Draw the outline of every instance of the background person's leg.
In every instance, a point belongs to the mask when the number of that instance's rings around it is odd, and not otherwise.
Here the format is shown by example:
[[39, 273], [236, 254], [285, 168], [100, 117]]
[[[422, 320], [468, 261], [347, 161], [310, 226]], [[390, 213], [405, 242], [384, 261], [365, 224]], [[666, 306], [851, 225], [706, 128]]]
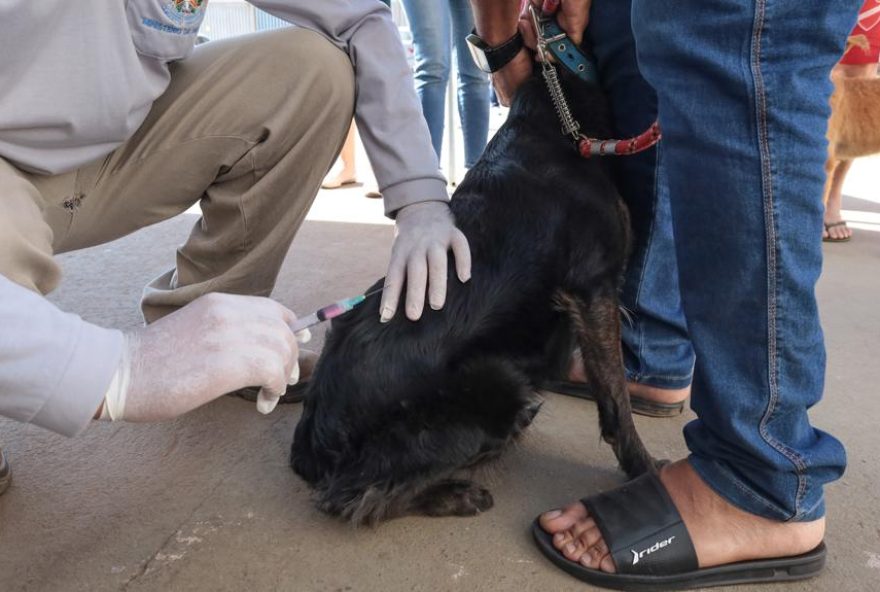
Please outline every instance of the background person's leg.
[[696, 356], [692, 404], [699, 417], [685, 429], [692, 466], [710, 487], [739, 508], [775, 520], [815, 520], [824, 514], [822, 485], [841, 476], [845, 465], [844, 449], [836, 439], [810, 426], [807, 410], [822, 397], [825, 355], [814, 290], [821, 267], [822, 192], [831, 68], [840, 56], [860, 1], [838, 0], [808, 5], [794, 0], [683, 0], [672, 10], [664, 3], [634, 0], [633, 23], [641, 70], [658, 95], [683, 304]]
[[444, 0], [402, 0], [412, 32], [415, 55], [415, 83], [417, 92], [420, 98], [424, 117], [428, 125], [433, 147], [439, 159], [441, 154], [444, 130], [446, 99], [445, 95], [449, 78], [451, 57], [450, 38], [450, 19], [448, 5]]
[[[659, 147], [636, 155], [616, 158], [611, 163], [617, 185], [629, 209], [634, 235], [634, 243], [621, 296], [621, 304], [632, 313], [630, 321], [624, 320], [622, 337], [627, 379], [630, 383], [671, 390], [686, 389], [691, 383], [694, 358], [681, 305], [668, 188], [663, 177], [666, 171], [662, 164], [663, 141]], [[602, 85], [609, 94], [617, 138], [632, 137], [645, 131], [657, 118], [657, 95], [639, 72], [631, 20], [632, 0], [593, 0], [590, 21], [596, 25], [588, 28], [587, 37], [597, 59]]]
[[465, 156], [465, 165], [468, 169], [476, 163], [487, 143], [489, 122], [489, 85], [488, 76], [477, 68], [467, 47], [465, 39], [474, 29], [473, 13], [469, 0], [448, 0], [452, 24], [453, 48], [455, 53], [458, 78], [458, 107], [463, 129]]
[[61, 241], [56, 235], [56, 253], [106, 242], [180, 213], [201, 199], [202, 218], [195, 225], [187, 243], [177, 251], [177, 267], [154, 280], [146, 290], [143, 305], [145, 319], [152, 321], [211, 291], [268, 296], [290, 244], [348, 131], [353, 109], [354, 83], [349, 57], [314, 32], [290, 28], [198, 46], [192, 57], [172, 66], [172, 82], [164, 95], [155, 103], [147, 120], [133, 137], [102, 162], [79, 170], [76, 181], [77, 206], [70, 212], [70, 231]]
[[337, 161], [340, 165], [340, 169], [336, 175], [332, 178], [325, 179], [321, 186], [324, 189], [337, 189], [357, 182], [356, 149], [356, 126], [353, 120], [352, 122]]

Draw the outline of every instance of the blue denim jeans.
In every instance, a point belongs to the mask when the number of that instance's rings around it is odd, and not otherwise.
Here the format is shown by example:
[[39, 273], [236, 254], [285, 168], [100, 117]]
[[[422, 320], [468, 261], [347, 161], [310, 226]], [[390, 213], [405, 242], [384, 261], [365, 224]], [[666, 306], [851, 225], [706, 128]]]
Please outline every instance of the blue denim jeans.
[[[657, 164], [662, 157], [662, 144], [658, 147], [631, 157], [614, 159], [611, 164], [617, 185], [630, 210], [633, 233], [633, 247], [621, 296], [621, 304], [631, 313], [622, 328], [622, 341], [627, 380], [659, 388], [678, 389], [691, 385], [694, 356], [681, 303], [670, 207], [668, 185], [662, 177], [667, 170]], [[593, 0], [591, 21], [599, 24], [588, 29], [588, 37], [596, 57], [602, 82], [610, 98], [617, 137], [632, 137], [646, 130], [657, 118], [657, 98], [653, 89], [643, 78], [638, 68], [631, 26], [630, 0]]]
[[835, 0], [806, 4], [797, 0], [678, 0], [673, 8], [656, 0], [593, 0], [590, 35], [605, 88], [612, 98], [618, 134], [638, 134], [658, 115], [664, 136], [659, 149], [615, 163], [621, 190], [632, 212], [636, 244], [622, 299], [635, 318], [623, 333], [628, 378], [667, 389], [687, 385], [694, 364], [691, 406], [699, 417], [684, 428], [692, 465], [706, 483], [731, 503], [749, 512], [776, 520], [815, 520], [824, 514], [823, 485], [842, 476], [847, 461], [840, 441], [810, 425], [808, 409], [820, 400], [824, 384], [825, 353], [814, 290], [821, 268], [822, 195], [831, 68], [840, 57], [861, 0]]
[[470, 167], [477, 161], [487, 143], [489, 118], [489, 85], [487, 75], [478, 69], [471, 58], [465, 39], [473, 28], [473, 15], [469, 0], [402, 0], [413, 35], [415, 55], [415, 82], [430, 133], [434, 149], [440, 159], [445, 121], [446, 91], [450, 75], [451, 57], [454, 51], [458, 81], [458, 107], [463, 129], [465, 156], [465, 166]]

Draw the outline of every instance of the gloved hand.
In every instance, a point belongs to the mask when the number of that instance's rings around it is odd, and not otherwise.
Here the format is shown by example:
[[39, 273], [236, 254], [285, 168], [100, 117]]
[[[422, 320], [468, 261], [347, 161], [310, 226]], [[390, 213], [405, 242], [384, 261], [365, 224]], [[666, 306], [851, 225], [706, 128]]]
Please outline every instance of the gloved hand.
[[445, 303], [447, 288], [447, 253], [451, 249], [454, 255], [457, 274], [460, 281], [468, 282], [471, 272], [471, 257], [468, 242], [464, 234], [455, 227], [452, 215], [447, 204], [438, 200], [413, 204], [400, 209], [396, 218], [396, 233], [380, 309], [380, 320], [385, 323], [393, 317], [397, 309], [404, 282], [406, 283], [406, 317], [414, 321], [420, 318], [423, 312], [426, 290], [432, 310], [440, 310]]
[[247, 386], [261, 386], [256, 408], [264, 413], [270, 412], [285, 392], [287, 384], [295, 384], [299, 377], [297, 340], [290, 326], [297, 319], [289, 309], [267, 298], [220, 294], [209, 294], [144, 328], [126, 335], [126, 350], [118, 373], [105, 401], [105, 410], [112, 419], [136, 422], [156, 421], [177, 417], [222, 395]]

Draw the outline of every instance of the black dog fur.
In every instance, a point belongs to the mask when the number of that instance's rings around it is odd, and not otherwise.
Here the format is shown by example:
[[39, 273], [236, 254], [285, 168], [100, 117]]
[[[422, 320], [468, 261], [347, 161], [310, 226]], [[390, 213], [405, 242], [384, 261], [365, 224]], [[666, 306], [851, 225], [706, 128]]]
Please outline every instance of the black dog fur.
[[[534, 388], [567, 364], [574, 341], [584, 355], [589, 384], [597, 394], [602, 437], [612, 445], [623, 469], [632, 477], [655, 467], [638, 436], [631, 417], [620, 351], [617, 291], [628, 252], [629, 217], [601, 159], [581, 159], [569, 138], [564, 137], [543, 80], [537, 74], [519, 90], [507, 120], [452, 197], [451, 208], [457, 225], [469, 239], [473, 257], [472, 279], [466, 284], [450, 279], [446, 305], [440, 312], [427, 308], [420, 322], [409, 322], [400, 311], [388, 324], [379, 324], [378, 296], [334, 322], [307, 392], [302, 417], [296, 429], [291, 458], [292, 468], [315, 489], [319, 509], [361, 525], [408, 514], [471, 515], [488, 509], [494, 504], [490, 492], [456, 474], [496, 456], [530, 424], [542, 403]], [[594, 137], [610, 137], [607, 104], [598, 89], [562, 72], [563, 85], [583, 132]]]

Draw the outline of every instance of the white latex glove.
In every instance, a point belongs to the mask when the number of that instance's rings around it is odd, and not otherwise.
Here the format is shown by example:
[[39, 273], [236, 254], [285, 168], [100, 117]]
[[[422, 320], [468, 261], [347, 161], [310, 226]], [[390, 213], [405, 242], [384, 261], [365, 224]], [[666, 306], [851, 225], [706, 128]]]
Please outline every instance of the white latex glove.
[[[174, 418], [225, 394], [249, 386], [260, 386], [257, 409], [266, 414], [273, 409], [289, 384], [295, 384], [299, 378], [297, 339], [290, 327], [297, 318], [289, 309], [267, 298], [220, 294], [209, 294], [146, 327], [126, 336], [127, 347], [120, 370], [105, 400], [105, 414], [116, 420], [139, 422], [156, 421]], [[306, 341], [308, 331], [302, 331], [298, 336]]]
[[397, 212], [395, 237], [380, 309], [380, 320], [385, 323], [392, 318], [396, 312], [404, 283], [407, 287], [406, 298], [406, 317], [414, 321], [421, 317], [424, 306], [426, 291], [431, 309], [440, 310], [446, 301], [448, 250], [453, 250], [457, 274], [460, 281], [468, 282], [471, 272], [471, 256], [468, 242], [464, 234], [455, 227], [453, 218], [446, 202], [430, 201], [406, 206]]

